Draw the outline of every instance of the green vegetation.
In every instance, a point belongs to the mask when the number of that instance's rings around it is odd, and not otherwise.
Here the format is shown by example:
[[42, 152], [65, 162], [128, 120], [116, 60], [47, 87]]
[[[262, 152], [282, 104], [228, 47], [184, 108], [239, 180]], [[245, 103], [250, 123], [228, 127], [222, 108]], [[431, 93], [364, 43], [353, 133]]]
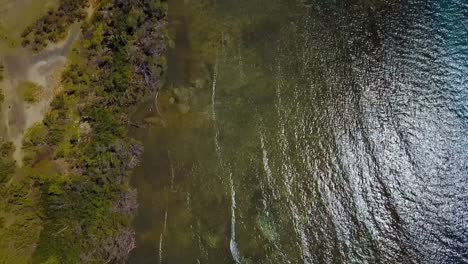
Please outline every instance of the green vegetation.
[[35, 203], [37, 199], [37, 188], [28, 184], [32, 182], [24, 182], [18, 183], [14, 182], [9, 185], [4, 185], [0, 186], [0, 246], [0, 257], [3, 263], [28, 263], [31, 255], [34, 250], [34, 244], [37, 240], [41, 229], [41, 225], [40, 214]]
[[0, 142], [0, 184], [4, 184], [14, 172], [15, 170], [15, 162], [12, 157], [12, 156], [14, 149], [13, 144], [9, 142]]
[[4, 79], [4, 66], [1, 62], [0, 64], [0, 81], [1, 83]]
[[41, 86], [33, 82], [29, 81], [25, 81], [25, 82], [19, 84], [17, 90], [21, 98], [25, 101], [29, 103], [35, 103], [39, 101], [43, 93], [44, 87]]
[[4, 92], [4, 88], [1, 84], [0, 86], [0, 104], [1, 104], [3, 103], [5, 98]]
[[46, 15], [37, 20], [35, 24], [27, 27], [21, 34], [22, 40], [22, 46], [31, 48], [35, 51], [39, 51], [45, 48], [48, 43], [53, 43], [65, 38], [68, 30], [69, 26], [76, 22], [85, 18], [86, 14], [85, 9], [89, 1], [87, 0], [60, 0], [60, 3], [57, 9], [48, 11]]
[[14, 180], [14, 175], [16, 167], [15, 162], [12, 158], [12, 154], [14, 150], [13, 144], [8, 142], [0, 142], [0, 258], [3, 263], [28, 263], [28, 260], [34, 249], [34, 243], [38, 238], [41, 227], [39, 212], [35, 203], [37, 194], [38, 194], [36, 187], [32, 185], [30, 180], [25, 179], [21, 181]]
[[[92, 19], [82, 24], [82, 39], [75, 44], [67, 67], [62, 76], [62, 89], [55, 97], [43, 122], [35, 124], [25, 134], [23, 142], [23, 168], [17, 168], [12, 157], [13, 149], [12, 143], [1, 143], [0, 152], [0, 263], [109, 263], [122, 262], [134, 245], [135, 239], [130, 227], [130, 221], [136, 209], [136, 195], [129, 185], [131, 171], [137, 164], [142, 151], [140, 144], [127, 135], [129, 115], [135, 105], [159, 87], [159, 79], [165, 68], [163, 56], [165, 51], [166, 35], [165, 26], [166, 4], [161, 0], [132, 0], [128, 1], [101, 1]], [[23, 33], [23, 44], [37, 51], [43, 49], [48, 43], [60, 39], [72, 23], [83, 18], [87, 1], [62, 0], [58, 8], [40, 19], [31, 27]], [[42, 88], [33, 82], [26, 82], [19, 85], [18, 93], [26, 102], [34, 103], [41, 95]]]
[[27, 26], [32, 25], [36, 20], [47, 12], [47, 11], [56, 7], [58, 0], [25, 1], [21, 0], [20, 1], [8, 0], [0, 0], [0, 6], [2, 9], [2, 13], [0, 17], [0, 55], [7, 53], [21, 45], [21, 34]]
[[39, 153], [43, 153], [47, 150], [47, 146], [45, 144], [45, 140], [47, 135], [47, 131], [45, 127], [42, 123], [37, 123], [28, 129], [24, 137], [23, 144], [23, 156], [24, 154], [23, 160], [24, 164], [31, 165], [36, 164], [39, 160], [37, 154]]
[[33, 263], [80, 263], [92, 261], [97, 263], [122, 261], [133, 247], [134, 238], [129, 226], [131, 217], [136, 207], [133, 192], [129, 186], [130, 172], [137, 164], [141, 149], [140, 144], [127, 136], [130, 109], [158, 87], [157, 81], [164, 70], [162, 55], [165, 49], [163, 26], [166, 11], [165, 4], [158, 0], [150, 1], [132, 0], [118, 5], [108, 1], [101, 2], [93, 19], [82, 25], [83, 39], [74, 47], [68, 67], [62, 75], [63, 90], [54, 99], [43, 123], [35, 125], [27, 131], [24, 140], [24, 172], [37, 188], [40, 195], [37, 202], [44, 220], [43, 228], [37, 241], [37, 247], [33, 255]]
[[[13, 158], [14, 147], [11, 142], [7, 142], [2, 139], [0, 142], [0, 263], [30, 263], [32, 255], [42, 227], [40, 208], [37, 203], [39, 191], [33, 180], [28, 177], [23, 177], [17, 172], [16, 164]], [[16, 31], [36, 17], [41, 10], [38, 5], [46, 6], [45, 1], [34, 1], [31, 5], [31, 11], [24, 11], [28, 15], [22, 16], [20, 20], [16, 10], [21, 8], [12, 8], [12, 12], [2, 13], [0, 31], [0, 52], [2, 55], [6, 48], [14, 47], [17, 40]], [[0, 83], [4, 80], [5, 76], [3, 63], [0, 62]], [[0, 102], [3, 101], [3, 87], [1, 87]], [[14, 5], [20, 5], [19, 1], [9, 1]], [[7, 5], [3, 2], [2, 7]]]
[[1, 84], [1, 83], [4, 79], [4, 65], [0, 63], [0, 104], [3, 103], [5, 97], [4, 96], [3, 89], [4, 89], [2, 85]]

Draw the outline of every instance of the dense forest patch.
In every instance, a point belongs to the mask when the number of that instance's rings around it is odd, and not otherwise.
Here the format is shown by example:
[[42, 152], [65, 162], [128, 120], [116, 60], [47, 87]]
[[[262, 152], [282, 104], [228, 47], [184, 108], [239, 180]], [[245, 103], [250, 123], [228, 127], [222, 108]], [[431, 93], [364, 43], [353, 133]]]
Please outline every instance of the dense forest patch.
[[30, 48], [35, 51], [39, 51], [45, 48], [50, 43], [54, 43], [66, 37], [69, 26], [74, 23], [85, 18], [87, 14], [85, 10], [90, 1], [86, 0], [61, 0], [58, 8], [49, 11], [32, 25], [27, 27], [21, 34], [22, 40], [22, 46]]

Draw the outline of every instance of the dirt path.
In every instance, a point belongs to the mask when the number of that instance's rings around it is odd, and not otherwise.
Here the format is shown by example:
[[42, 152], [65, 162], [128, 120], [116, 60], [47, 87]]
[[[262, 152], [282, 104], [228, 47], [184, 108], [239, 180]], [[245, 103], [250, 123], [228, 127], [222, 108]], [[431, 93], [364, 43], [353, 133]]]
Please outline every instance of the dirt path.
[[[3, 83], [5, 98], [2, 107], [2, 117], [5, 137], [14, 143], [15, 147], [14, 157], [20, 167], [21, 166], [23, 157], [22, 148], [22, 144], [25, 132], [29, 128], [34, 124], [42, 121], [49, 108], [51, 102], [53, 98], [59, 82], [57, 80], [60, 71], [66, 63], [66, 59], [74, 41], [79, 36], [79, 25], [75, 24], [72, 28], [67, 39], [60, 44], [56, 44], [37, 55], [33, 55], [26, 50], [20, 49], [15, 53], [4, 57], [6, 78]], [[18, 85], [25, 81], [31, 81], [40, 85], [43, 87], [42, 95], [38, 102], [31, 104], [26, 102], [19, 96], [17, 91]]]

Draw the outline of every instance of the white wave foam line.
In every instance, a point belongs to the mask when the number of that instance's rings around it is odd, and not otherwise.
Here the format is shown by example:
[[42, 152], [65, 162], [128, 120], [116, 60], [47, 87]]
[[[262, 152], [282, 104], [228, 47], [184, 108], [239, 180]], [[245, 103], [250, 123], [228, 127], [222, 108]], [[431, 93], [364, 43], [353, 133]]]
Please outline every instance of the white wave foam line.
[[214, 70], [213, 74], [212, 91], [212, 99], [211, 97], [212, 103], [212, 116], [213, 120], [215, 123], [215, 135], [214, 140], [216, 151], [217, 154], [219, 159], [221, 158], [221, 150], [218, 138], [219, 136], [219, 130], [216, 123], [216, 112], [215, 108], [216, 96], [217, 80], [218, 72], [218, 59], [216, 59], [215, 67]]
[[169, 150], [167, 151], [168, 155], [169, 162], [170, 164], [171, 176], [170, 189], [173, 190], [174, 188], [175, 175], [175, 171], [172, 160], [170, 151]]
[[163, 244], [163, 233], [160, 234], [159, 247], [159, 263], [162, 264], [163, 252], [162, 246]]
[[268, 186], [271, 190], [275, 199], [277, 198], [276, 191], [276, 189], [272, 187], [273, 182], [273, 178], [271, 169], [269, 165], [268, 151], [267, 150], [265, 144], [264, 136], [263, 133], [260, 132], [260, 139], [263, 157], [262, 158], [264, 169], [264, 170], [266, 174], [267, 182]]
[[241, 83], [244, 83], [245, 81], [245, 74], [243, 66], [243, 59], [241, 49], [241, 44], [240, 40], [238, 46], [239, 62], [239, 76]]
[[[203, 242], [202, 239], [201, 234], [200, 236], [201, 230], [198, 228], [197, 227], [195, 232], [194, 230], [192, 237], [194, 240], [196, 239], [198, 243], [198, 247], [200, 251], [200, 257], [204, 258], [205, 262], [208, 261], [209, 257], [208, 252], [205, 247]], [[200, 258], [198, 258], [197, 260], [199, 264], [200, 262]], [[193, 226], [190, 227], [193, 229]], [[196, 236], [195, 234], [196, 232]]]
[[168, 209], [167, 207], [166, 207], [164, 219], [163, 229], [160, 235], [159, 244], [159, 263], [162, 263], [163, 255], [163, 239], [166, 232], [167, 227]]
[[[235, 212], [236, 206], [234, 185], [231, 171], [229, 168], [229, 180], [231, 196], [231, 228], [230, 249], [232, 256], [236, 263], [240, 263], [241, 258], [240, 255], [235, 238], [235, 229], [236, 221]], [[221, 147], [218, 139], [219, 135], [219, 130], [216, 121], [216, 111], [215, 107], [216, 99], [216, 93], [218, 73], [218, 55], [217, 57], [213, 74], [212, 91], [212, 96], [211, 100], [212, 106], [212, 115], [215, 127], [215, 132], [214, 141], [217, 155], [222, 165], [223, 164], [222, 157]]]
[[212, 112], [213, 120], [217, 121], [216, 120], [215, 104], [216, 94], [217, 79], [218, 71], [218, 59], [216, 59], [216, 61], [213, 74], [212, 87], [212, 95], [211, 99], [212, 103]]
[[232, 177], [232, 173], [230, 171], [229, 176], [230, 183], [231, 197], [231, 232], [230, 245], [230, 249], [232, 256], [236, 263], [240, 263], [241, 259], [239, 250], [238, 250], [236, 241], [235, 236], [235, 232], [236, 218], [235, 213], [236, 207], [235, 192], [234, 185]]
[[[165, 212], [163, 225], [163, 229], [160, 235], [159, 244], [159, 263], [162, 263], [163, 255], [163, 240], [166, 233], [167, 228], [168, 210], [168, 201], [166, 201], [166, 207]], [[170, 165], [171, 179], [170, 189], [173, 190], [174, 188], [175, 172], [174, 167], [172, 162], [171, 153], [168, 149], [167, 153]]]

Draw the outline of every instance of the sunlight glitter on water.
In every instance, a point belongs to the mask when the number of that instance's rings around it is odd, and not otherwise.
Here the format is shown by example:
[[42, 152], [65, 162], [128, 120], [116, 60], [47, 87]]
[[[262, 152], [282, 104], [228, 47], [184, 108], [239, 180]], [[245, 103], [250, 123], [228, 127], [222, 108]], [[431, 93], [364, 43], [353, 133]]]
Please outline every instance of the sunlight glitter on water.
[[[146, 137], [146, 154], [142, 172], [136, 175], [135, 184], [140, 190], [140, 215], [135, 224], [139, 234], [156, 234], [141, 237], [133, 263], [193, 263], [283, 263], [448, 263], [468, 261], [466, 246], [468, 211], [466, 204], [467, 112], [468, 33], [465, 23], [468, 5], [462, 1], [357, 1], [319, 1], [305, 9], [300, 1], [244, 1], [225, 0], [209, 7], [202, 2], [181, 4], [174, 1], [173, 19], [177, 20], [175, 51], [170, 55], [168, 84], [161, 97], [162, 115], [166, 118], [167, 126], [153, 126]], [[161, 197], [167, 198], [170, 206], [165, 219], [166, 203], [148, 202]], [[190, 99], [183, 98], [170, 87], [191, 92]], [[177, 104], [190, 104], [189, 113], [181, 112]], [[164, 258], [159, 258], [156, 248], [164, 251]], [[198, 113], [211, 113], [212, 118], [203, 117]], [[190, 209], [185, 205], [190, 196]], [[162, 231], [166, 235], [160, 245]]]

